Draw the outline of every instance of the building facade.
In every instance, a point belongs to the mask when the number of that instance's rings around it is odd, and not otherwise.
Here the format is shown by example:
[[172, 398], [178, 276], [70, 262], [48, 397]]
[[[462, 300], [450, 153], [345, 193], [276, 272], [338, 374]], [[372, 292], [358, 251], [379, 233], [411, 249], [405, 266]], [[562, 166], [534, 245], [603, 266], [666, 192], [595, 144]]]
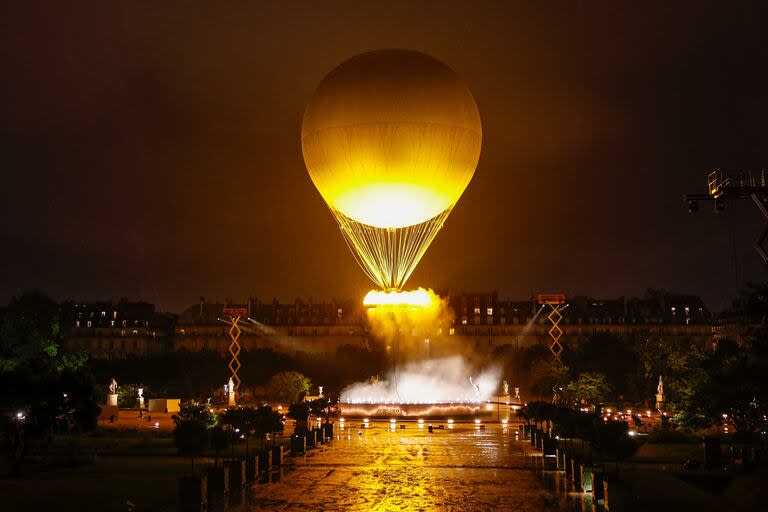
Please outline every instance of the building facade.
[[[388, 342], [377, 337], [368, 322], [362, 305], [353, 301], [321, 303], [297, 300], [292, 303], [264, 302], [251, 298], [243, 303], [210, 303], [203, 300], [189, 307], [176, 317], [157, 313], [151, 304], [122, 301], [116, 305], [109, 303], [72, 304], [71, 328], [67, 343], [68, 348], [88, 350], [93, 358], [109, 358], [144, 357], [177, 351], [213, 351], [226, 356], [231, 340], [232, 316], [239, 316], [240, 344], [243, 350], [271, 349], [293, 355], [300, 353], [332, 355], [343, 346], [390, 349]], [[572, 297], [561, 307], [563, 318], [559, 325], [563, 332], [561, 344], [576, 345], [586, 338], [602, 333], [638, 337], [655, 337], [665, 340], [705, 346], [712, 341], [714, 320], [699, 297], [658, 292], [645, 298], [594, 299], [587, 297]], [[534, 299], [522, 301], [502, 299], [495, 293], [440, 294], [446, 298], [447, 311], [442, 324], [432, 332], [403, 332], [402, 337], [413, 339], [437, 354], [443, 350], [470, 349], [478, 353], [490, 353], [501, 347], [518, 350], [537, 344], [551, 344], [549, 310]]]

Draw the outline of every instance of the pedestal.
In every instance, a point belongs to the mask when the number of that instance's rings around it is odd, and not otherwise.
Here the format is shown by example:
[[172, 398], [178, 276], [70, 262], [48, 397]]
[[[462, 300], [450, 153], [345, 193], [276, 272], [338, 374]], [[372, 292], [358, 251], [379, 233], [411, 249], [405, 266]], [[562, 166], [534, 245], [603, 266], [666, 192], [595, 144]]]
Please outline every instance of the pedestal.
[[139, 408], [141, 409], [145, 408], [144, 398], [143, 397], [139, 397]]
[[112, 406], [118, 406], [118, 395], [116, 394], [108, 394], [107, 397], [107, 404], [105, 405]]
[[656, 407], [657, 411], [662, 412], [664, 407], [665, 400], [665, 396], [662, 392], [661, 394], [656, 394]]
[[229, 392], [228, 395], [228, 405], [230, 406], [234, 406], [236, 405], [235, 396], [234, 392]]

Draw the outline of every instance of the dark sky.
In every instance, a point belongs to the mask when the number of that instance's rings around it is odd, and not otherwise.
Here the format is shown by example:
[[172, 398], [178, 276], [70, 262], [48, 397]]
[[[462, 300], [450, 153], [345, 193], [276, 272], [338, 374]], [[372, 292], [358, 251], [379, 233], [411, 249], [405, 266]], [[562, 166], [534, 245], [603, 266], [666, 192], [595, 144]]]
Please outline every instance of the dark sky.
[[729, 205], [724, 214], [714, 216], [706, 205], [696, 217], [688, 214], [681, 198], [685, 192], [703, 191], [708, 168], [768, 168], [768, 17], [760, 2], [649, 2], [626, 8], [627, 2], [377, 2], [261, 2], [178, 2], [4, 2], [0, 12], [0, 303], [28, 288], [40, 288], [59, 298], [142, 298], [175, 312], [205, 296], [210, 300], [253, 296], [269, 299], [357, 297], [372, 287], [354, 262], [303, 165], [299, 135], [304, 106], [321, 78], [339, 62], [364, 51], [395, 46], [422, 51], [443, 60], [467, 80], [483, 119], [483, 149], [476, 175], [408, 284], [468, 291], [498, 290], [503, 296], [523, 298], [541, 290], [615, 297], [657, 287], [701, 294], [712, 308], [721, 308], [743, 280], [766, 277], [750, 244], [763, 225], [752, 204]]

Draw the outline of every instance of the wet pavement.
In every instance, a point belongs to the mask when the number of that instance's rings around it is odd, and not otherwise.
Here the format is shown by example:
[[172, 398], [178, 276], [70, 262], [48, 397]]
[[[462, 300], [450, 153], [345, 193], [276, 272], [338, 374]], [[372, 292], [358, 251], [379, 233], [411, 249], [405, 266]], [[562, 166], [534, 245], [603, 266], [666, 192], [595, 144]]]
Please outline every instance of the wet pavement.
[[389, 423], [371, 423], [371, 428], [363, 429], [357, 423], [337, 432], [333, 441], [294, 459], [295, 465], [282, 471], [277, 482], [252, 487], [247, 495], [248, 510], [303, 511], [506, 511], [580, 510], [580, 506], [541, 476], [541, 457], [533, 455], [529, 442], [515, 442], [515, 428], [496, 425], [478, 428], [473, 424], [456, 424], [450, 429], [435, 429], [432, 434], [415, 423], [405, 423], [406, 428], [391, 429]]

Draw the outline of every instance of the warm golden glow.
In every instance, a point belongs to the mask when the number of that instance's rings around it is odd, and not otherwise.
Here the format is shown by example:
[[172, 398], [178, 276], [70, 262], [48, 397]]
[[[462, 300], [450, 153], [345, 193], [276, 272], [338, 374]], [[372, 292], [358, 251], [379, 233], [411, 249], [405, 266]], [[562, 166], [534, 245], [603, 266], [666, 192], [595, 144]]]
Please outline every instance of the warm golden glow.
[[302, 125], [302, 151], [310, 177], [338, 221], [348, 245], [369, 277], [382, 288], [402, 288], [471, 180], [479, 159], [482, 135], [480, 116], [471, 93], [452, 70], [434, 58], [417, 52], [402, 50], [383, 50], [360, 55], [341, 64], [324, 78], [307, 106]]
[[413, 225], [429, 220], [449, 207], [455, 202], [448, 192], [442, 191], [437, 186], [430, 187], [408, 183], [378, 183], [370, 184], [360, 183], [354, 186], [341, 187], [328, 202], [333, 208], [364, 224], [380, 228], [399, 228]]
[[395, 291], [397, 290], [388, 291], [372, 290], [367, 293], [362, 303], [367, 306], [407, 306], [428, 308], [436, 305], [434, 294], [420, 287], [419, 289], [411, 291]]
[[400, 228], [425, 222], [454, 205], [472, 178], [480, 153], [482, 132], [479, 114], [471, 93], [452, 70], [432, 57], [416, 52], [400, 50], [385, 50], [364, 54], [350, 59], [329, 73], [318, 88], [306, 109], [302, 127], [302, 146], [305, 162], [311, 178], [321, 194], [331, 208], [360, 223], [381, 228]]

